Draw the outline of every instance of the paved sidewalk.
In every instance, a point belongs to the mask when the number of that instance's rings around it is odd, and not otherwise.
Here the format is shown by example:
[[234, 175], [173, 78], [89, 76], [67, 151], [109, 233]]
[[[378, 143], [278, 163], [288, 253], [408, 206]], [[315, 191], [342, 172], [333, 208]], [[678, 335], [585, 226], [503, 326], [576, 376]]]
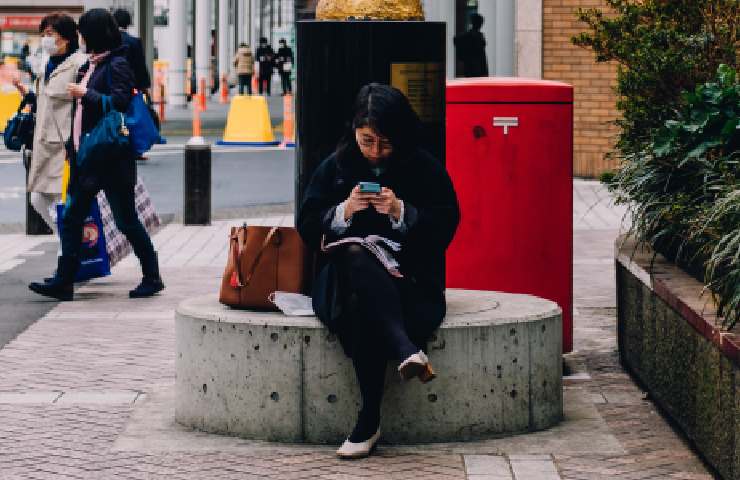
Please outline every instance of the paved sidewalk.
[[[332, 446], [288, 445], [249, 441], [189, 431], [174, 423], [174, 308], [183, 298], [217, 291], [226, 255], [228, 227], [243, 220], [216, 221], [211, 227], [188, 227], [171, 223], [154, 238], [167, 287], [163, 295], [148, 300], [129, 301], [126, 291], [137, 282], [139, 274], [135, 259], [128, 258], [115, 267], [113, 276], [91, 282], [79, 289], [76, 302], [60, 304], [0, 351], [0, 479], [352, 479], [363, 478], [398, 479], [543, 480], [570, 479], [712, 479], [706, 469], [619, 366], [616, 352], [613, 244], [624, 212], [608, 205], [608, 194], [596, 182], [576, 181], [574, 185], [574, 222], [575, 352], [566, 359], [574, 373], [565, 380], [566, 421], [549, 431], [472, 443], [399, 446], [382, 445], [372, 458], [352, 462], [335, 460]], [[0, 239], [0, 268], [11, 268], [38, 245], [36, 238], [2, 235]], [[291, 223], [291, 217], [249, 219], [250, 223]]]

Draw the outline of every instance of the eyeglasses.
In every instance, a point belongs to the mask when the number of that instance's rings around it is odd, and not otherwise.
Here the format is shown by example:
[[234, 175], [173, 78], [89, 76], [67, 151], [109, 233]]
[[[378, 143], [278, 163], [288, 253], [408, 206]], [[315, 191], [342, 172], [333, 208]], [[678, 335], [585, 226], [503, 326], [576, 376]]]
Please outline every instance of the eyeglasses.
[[367, 135], [363, 135], [357, 134], [357, 142], [362, 148], [371, 149], [377, 145], [380, 151], [388, 151], [393, 149], [392, 144], [386, 139], [379, 137], [375, 137]]

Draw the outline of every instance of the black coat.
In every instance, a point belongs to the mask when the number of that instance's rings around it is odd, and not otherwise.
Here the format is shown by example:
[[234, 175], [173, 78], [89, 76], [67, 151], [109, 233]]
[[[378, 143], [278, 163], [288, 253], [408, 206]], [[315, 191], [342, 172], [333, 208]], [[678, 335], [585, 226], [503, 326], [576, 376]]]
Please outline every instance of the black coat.
[[489, 75], [488, 65], [485, 48], [487, 44], [484, 36], [480, 31], [470, 30], [455, 37], [454, 42], [457, 52], [457, 58], [462, 64], [463, 71], [459, 72], [460, 76], [469, 77], [484, 77]]
[[[126, 47], [120, 47], [112, 52], [96, 66], [87, 84], [87, 91], [81, 100], [83, 106], [82, 119], [82, 136], [91, 131], [104, 116], [102, 101], [104, 95], [110, 96], [114, 107], [118, 112], [126, 113], [131, 99], [134, 86], [134, 76], [126, 58]], [[71, 188], [82, 187], [90, 189], [98, 189], [108, 182], [118, 182], [133, 186], [136, 181], [136, 170], [135, 157], [131, 149], [124, 149], [98, 168], [94, 169], [76, 167], [76, 162], [71, 161]], [[80, 82], [90, 67], [88, 62], [81, 66], [78, 75], [77, 82]], [[71, 138], [68, 144], [69, 159], [74, 159], [75, 154]], [[77, 102], [75, 100], [72, 111], [72, 121], [74, 122]]]
[[272, 76], [275, 56], [274, 51], [270, 45], [258, 47], [255, 53], [255, 58], [259, 65], [259, 76], [263, 78], [268, 78]]
[[151, 87], [151, 79], [146, 64], [146, 60], [142, 43], [140, 39], [122, 31], [121, 33], [123, 45], [127, 47], [126, 57], [134, 74], [135, 82], [135, 88], [142, 91]]
[[286, 62], [290, 62], [293, 66], [294, 62], [294, 56], [293, 52], [291, 48], [286, 46], [279, 48], [277, 53], [276, 60], [276, 65], [280, 73], [284, 73], [283, 70], [283, 66]]
[[[402, 292], [404, 319], [410, 339], [421, 347], [442, 322], [446, 311], [444, 292], [444, 252], [454, 236], [459, 220], [459, 207], [452, 183], [444, 167], [426, 152], [418, 149], [405, 158], [389, 158], [387, 170], [377, 177], [363, 158], [339, 161], [336, 155], [330, 156], [317, 168], [306, 191], [298, 216], [298, 230], [309, 248], [319, 251], [321, 238], [325, 235], [328, 241], [338, 238], [330, 228], [337, 205], [346, 199], [359, 181], [375, 181], [392, 190], [404, 203], [404, 221], [409, 229], [404, 234], [392, 229], [388, 216], [379, 214], [371, 207], [354, 215], [350, 227], [341, 237], [377, 234], [402, 242], [402, 250], [397, 256], [406, 286]], [[314, 306], [319, 318], [332, 332], [337, 333], [348, 354], [352, 355], [344, 313], [346, 309], [346, 292], [342, 292], [337, 281], [338, 275], [336, 263], [329, 256], [320, 260], [325, 264], [315, 279], [312, 293]]]

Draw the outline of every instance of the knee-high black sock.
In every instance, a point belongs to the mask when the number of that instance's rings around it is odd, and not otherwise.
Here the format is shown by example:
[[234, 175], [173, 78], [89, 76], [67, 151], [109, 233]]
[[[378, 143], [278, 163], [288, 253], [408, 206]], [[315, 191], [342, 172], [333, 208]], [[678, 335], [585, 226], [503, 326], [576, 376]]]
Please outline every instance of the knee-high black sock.
[[362, 408], [359, 413], [357, 423], [349, 438], [353, 442], [357, 443], [367, 440], [376, 433], [380, 423], [380, 410], [384, 388], [387, 360], [383, 354], [370, 348], [360, 348], [355, 351], [353, 362], [362, 398]]

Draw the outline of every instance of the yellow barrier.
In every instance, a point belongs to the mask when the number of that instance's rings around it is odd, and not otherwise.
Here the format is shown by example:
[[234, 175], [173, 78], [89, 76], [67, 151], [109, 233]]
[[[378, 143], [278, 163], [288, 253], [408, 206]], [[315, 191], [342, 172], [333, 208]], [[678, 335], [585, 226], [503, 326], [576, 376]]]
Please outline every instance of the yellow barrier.
[[239, 95], [232, 99], [228, 116], [223, 140], [216, 142], [221, 145], [241, 145], [264, 146], [277, 145], [281, 142], [275, 140], [271, 122], [266, 98], [261, 96], [249, 96]]
[[21, 101], [21, 97], [20, 93], [16, 91], [4, 92], [0, 93], [0, 131], [4, 131], [6, 125], [8, 121], [17, 111]]

